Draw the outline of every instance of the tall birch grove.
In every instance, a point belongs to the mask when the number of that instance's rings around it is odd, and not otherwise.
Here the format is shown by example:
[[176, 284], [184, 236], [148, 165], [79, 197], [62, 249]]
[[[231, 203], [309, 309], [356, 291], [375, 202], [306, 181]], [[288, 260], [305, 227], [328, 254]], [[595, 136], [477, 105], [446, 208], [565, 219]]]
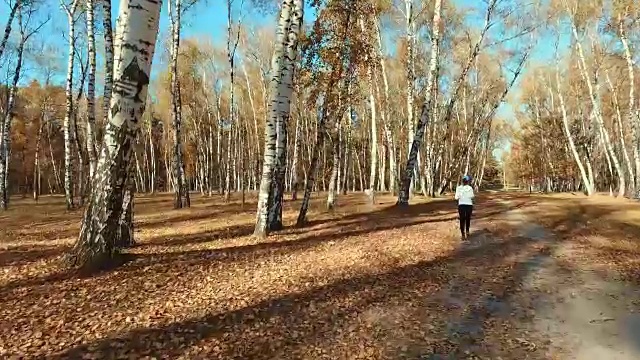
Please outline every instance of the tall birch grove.
[[0, 359], [586, 359], [640, 359], [640, 4], [640, 0], [0, 0]]
[[[397, 197], [397, 205], [408, 206], [414, 197], [440, 197], [452, 192], [462, 175], [470, 175], [478, 192], [489, 187], [517, 186], [528, 191], [602, 193], [635, 199], [640, 193], [640, 109], [638, 72], [638, 5], [631, 0], [599, 1], [554, 0], [524, 3], [496, 0], [466, 4], [448, 0], [280, 0], [276, 1], [230, 0], [220, 4], [189, 0], [144, 1], [60, 0], [56, 25], [62, 34], [40, 31], [50, 16], [34, 1], [8, 1], [0, 42], [0, 64], [5, 81], [0, 87], [2, 130], [0, 160], [0, 208], [11, 209], [10, 197], [30, 194], [36, 202], [44, 195], [63, 194], [68, 211], [80, 209], [86, 213], [80, 237], [72, 252], [75, 264], [100, 262], [131, 242], [120, 237], [134, 233], [134, 194], [174, 193], [176, 211], [197, 204], [199, 197], [223, 197], [228, 203], [240, 196], [242, 209], [248, 204], [256, 210], [254, 233], [259, 238], [292, 225], [304, 226], [320, 212], [340, 210], [344, 193], [364, 193], [372, 206], [380, 193]], [[214, 8], [226, 15], [215, 36], [194, 26], [192, 20], [201, 10]], [[35, 45], [56, 38], [58, 62], [40, 60], [37, 73], [30, 70], [36, 55]], [[157, 15], [166, 18], [166, 29], [159, 25]], [[118, 20], [113, 22], [112, 7], [119, 9]], [[286, 211], [297, 212], [297, 221], [287, 216]], [[151, 63], [156, 41], [159, 50]]]

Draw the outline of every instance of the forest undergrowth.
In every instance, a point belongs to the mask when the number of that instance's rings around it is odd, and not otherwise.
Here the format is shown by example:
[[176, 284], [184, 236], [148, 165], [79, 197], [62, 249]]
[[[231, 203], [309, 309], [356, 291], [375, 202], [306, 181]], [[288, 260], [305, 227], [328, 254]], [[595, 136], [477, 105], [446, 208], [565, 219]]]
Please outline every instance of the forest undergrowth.
[[[78, 233], [82, 211], [64, 211], [64, 197], [42, 197], [39, 202], [14, 198], [11, 210], [0, 215], [0, 358], [199, 358], [214, 359], [249, 358], [367, 359], [429, 358], [554, 358], [558, 350], [552, 347], [553, 340], [532, 332], [531, 322], [536, 310], [522, 304], [523, 283], [531, 270], [527, 262], [540, 254], [553, 254], [558, 244], [571, 244], [572, 253], [560, 259], [566, 272], [593, 271], [609, 281], [640, 286], [640, 204], [598, 196], [499, 193], [482, 195], [476, 207], [471, 239], [463, 244], [458, 235], [455, 203], [447, 199], [425, 200], [417, 196], [409, 208], [394, 208], [395, 196], [381, 195], [372, 207], [363, 194], [340, 196], [335, 212], [325, 212], [321, 198], [314, 198], [307, 227], [293, 228], [299, 201], [285, 201], [285, 229], [262, 241], [252, 237], [257, 197], [249, 193], [244, 207], [237, 196], [226, 204], [221, 197], [193, 197], [190, 209], [173, 210], [171, 194], [136, 197], [136, 246], [126, 251], [124, 264], [108, 271], [82, 276], [60, 267], [60, 258], [73, 243]], [[545, 227], [550, 235], [543, 241], [531, 241], [507, 216], [515, 210]]]

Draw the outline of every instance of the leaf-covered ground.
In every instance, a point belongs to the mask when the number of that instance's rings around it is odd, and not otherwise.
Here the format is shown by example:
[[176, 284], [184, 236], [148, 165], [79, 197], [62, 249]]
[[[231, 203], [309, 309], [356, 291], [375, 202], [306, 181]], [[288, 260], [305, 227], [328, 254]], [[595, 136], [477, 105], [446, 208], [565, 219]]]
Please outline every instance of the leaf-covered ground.
[[[137, 246], [127, 253], [127, 262], [114, 270], [83, 277], [59, 267], [59, 257], [71, 246], [79, 229], [80, 211], [66, 212], [61, 197], [43, 197], [38, 204], [28, 199], [13, 199], [10, 211], [0, 214], [0, 358], [67, 359], [72, 358], [299, 359], [525, 359], [580, 358], [586, 337], [615, 341], [607, 346], [626, 356], [640, 354], [640, 306], [640, 204], [598, 196], [591, 200], [579, 195], [546, 196], [523, 194], [488, 193], [481, 197], [474, 213], [473, 236], [464, 244], [458, 237], [456, 206], [449, 200], [417, 200], [408, 209], [397, 209], [391, 196], [379, 196], [376, 205], [367, 205], [363, 194], [342, 196], [334, 214], [322, 211], [323, 200], [315, 198], [309, 225], [301, 230], [291, 227], [260, 242], [252, 237], [256, 198], [248, 196], [244, 208], [237, 198], [226, 204], [218, 197], [193, 196], [191, 209], [173, 210], [170, 195], [140, 196], [136, 203]], [[287, 202], [285, 222], [292, 225], [300, 202]], [[573, 317], [564, 307], [584, 307]], [[604, 302], [597, 296], [612, 296]], [[584, 339], [572, 339], [569, 332]]]

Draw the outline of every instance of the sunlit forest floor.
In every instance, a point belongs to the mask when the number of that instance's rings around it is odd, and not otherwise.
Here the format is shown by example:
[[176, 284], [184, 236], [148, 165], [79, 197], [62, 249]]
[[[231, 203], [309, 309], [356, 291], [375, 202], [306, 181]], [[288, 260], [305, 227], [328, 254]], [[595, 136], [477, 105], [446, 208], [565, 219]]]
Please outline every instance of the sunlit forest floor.
[[136, 246], [128, 251], [126, 263], [113, 270], [81, 277], [60, 267], [59, 257], [71, 246], [78, 232], [82, 210], [65, 212], [63, 197], [44, 197], [38, 202], [13, 197], [10, 211], [0, 214], [0, 358], [66, 359], [70, 358], [301, 359], [640, 359], [640, 203], [599, 196], [591, 199], [571, 194], [549, 196], [519, 193], [484, 193], [477, 202], [470, 241], [460, 241], [455, 204], [450, 199], [426, 200], [417, 197], [408, 209], [396, 209], [391, 195], [380, 196], [372, 207], [361, 193], [340, 197], [336, 212], [324, 212], [324, 196], [314, 198], [307, 228], [292, 228], [300, 201], [285, 203], [285, 230], [261, 242], [251, 237], [255, 218], [256, 196], [249, 194], [244, 208], [237, 195], [227, 204], [219, 196], [205, 197], [193, 194], [191, 209], [173, 210], [171, 194], [136, 197]]

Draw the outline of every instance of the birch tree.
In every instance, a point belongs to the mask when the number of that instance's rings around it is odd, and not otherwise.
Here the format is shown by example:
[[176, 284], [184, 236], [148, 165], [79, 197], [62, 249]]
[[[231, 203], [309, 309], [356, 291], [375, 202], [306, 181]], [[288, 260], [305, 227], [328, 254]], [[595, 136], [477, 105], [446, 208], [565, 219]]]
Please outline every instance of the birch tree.
[[74, 56], [76, 52], [76, 37], [75, 33], [76, 23], [78, 19], [77, 14], [78, 6], [81, 0], [73, 0], [69, 3], [64, 3], [65, 0], [61, 0], [61, 5], [67, 16], [68, 32], [68, 59], [66, 81], [66, 103], [63, 127], [64, 131], [64, 179], [65, 197], [67, 210], [73, 209], [74, 205], [73, 194], [73, 177], [72, 142], [71, 124], [73, 111], [73, 92]]
[[228, 148], [226, 153], [227, 155], [226, 159], [227, 169], [225, 179], [225, 191], [224, 193], [225, 201], [229, 201], [231, 189], [231, 169], [229, 165], [231, 162], [231, 154], [232, 134], [234, 129], [237, 125], [235, 101], [235, 57], [240, 35], [240, 24], [239, 24], [234, 38], [232, 28], [233, 23], [232, 18], [232, 12], [233, 0], [227, 0], [227, 56], [229, 67], [229, 98], [229, 119], [228, 140], [227, 144]]
[[187, 188], [183, 154], [182, 137], [182, 111], [180, 85], [177, 71], [179, 54], [181, 24], [182, 0], [168, 0], [170, 22], [171, 44], [171, 110], [173, 126], [174, 146], [173, 157], [174, 155], [173, 169], [175, 182], [175, 191], [174, 208], [177, 209], [190, 206], [189, 192]]
[[419, 149], [421, 145], [426, 126], [430, 118], [432, 109], [432, 88], [434, 85], [434, 81], [438, 64], [438, 59], [440, 36], [440, 26], [441, 0], [435, 0], [434, 7], [434, 13], [432, 25], [432, 37], [431, 56], [429, 64], [427, 83], [427, 87], [425, 91], [425, 101], [422, 107], [420, 118], [414, 133], [411, 147], [405, 167], [397, 202], [400, 205], [408, 205], [410, 189], [411, 183]]
[[96, 116], [95, 105], [95, 91], [96, 69], [96, 55], [95, 30], [94, 15], [95, 5], [94, 0], [86, 0], [86, 20], [87, 34], [88, 56], [89, 62], [87, 84], [87, 110], [86, 133], [86, 144], [89, 163], [89, 177], [92, 178], [95, 172], [97, 153], [95, 142], [95, 120]]
[[[278, 143], [277, 134], [278, 128], [278, 122], [286, 121], [289, 117], [291, 97], [293, 90], [293, 73], [297, 51], [298, 34], [302, 25], [304, 4], [304, 0], [282, 0], [276, 35], [276, 41], [271, 63], [268, 116], [265, 125], [265, 142], [262, 175], [259, 190], [255, 230], [253, 236], [266, 237], [271, 227], [278, 228], [277, 222], [270, 224], [270, 220], [279, 221], [281, 227], [281, 215], [273, 213], [282, 209], [280, 204], [279, 210], [275, 208], [271, 211], [276, 196], [273, 191], [274, 186], [281, 186], [278, 182], [283, 179], [278, 175], [278, 179], [274, 181], [276, 171], [280, 172], [277, 147]], [[280, 194], [279, 202], [283, 201]]]
[[33, 28], [29, 26], [38, 4], [30, 3], [18, 7], [17, 12], [19, 32], [19, 38], [16, 53], [16, 63], [10, 87], [6, 106], [0, 130], [0, 209], [7, 210], [9, 201], [8, 184], [8, 176], [11, 147], [11, 131], [18, 88], [18, 83], [21, 77], [25, 54], [25, 46], [30, 37], [36, 33], [49, 21], [48, 17]]
[[112, 26], [112, 21], [111, 0], [98, 0], [102, 5], [103, 26], [105, 54], [104, 55], [104, 70], [105, 74], [104, 79], [103, 102], [103, 119], [102, 123], [105, 124], [108, 122], [108, 117], [111, 95], [112, 97], [113, 77], [113, 62], [114, 58]]
[[104, 135], [104, 145], [101, 151], [89, 201], [84, 214], [80, 234], [68, 258], [70, 265], [82, 268], [93, 268], [105, 266], [111, 263], [116, 252], [114, 241], [116, 239], [123, 207], [123, 193], [134, 142], [145, 106], [150, 73], [158, 30], [161, 1], [132, 0], [123, 0], [120, 7], [115, 39], [114, 78], [114, 87], [109, 116]]
[[22, 0], [17, 0], [12, 4], [10, 6], [10, 10], [5, 27], [2, 38], [0, 41], [0, 60], [4, 53], [5, 48], [12, 30], [12, 24], [16, 14], [18, 10], [21, 5]]

